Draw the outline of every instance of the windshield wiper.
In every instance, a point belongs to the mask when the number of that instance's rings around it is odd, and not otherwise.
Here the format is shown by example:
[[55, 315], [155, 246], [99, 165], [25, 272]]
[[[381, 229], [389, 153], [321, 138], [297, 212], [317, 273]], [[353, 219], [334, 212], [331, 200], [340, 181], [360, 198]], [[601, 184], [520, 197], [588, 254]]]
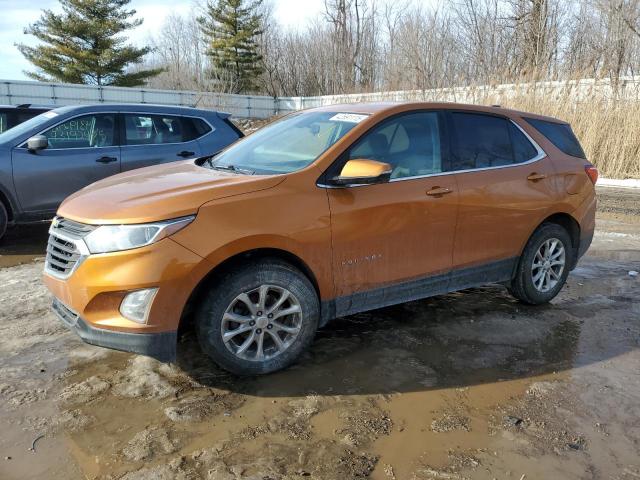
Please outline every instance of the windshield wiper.
[[235, 173], [247, 174], [248, 175], [253, 175], [255, 172], [251, 170], [238, 167], [235, 166], [231, 164], [227, 165], [216, 165], [212, 164], [212, 168], [214, 169], [227, 171], [231, 171]]
[[214, 169], [235, 172], [233, 173], [238, 173], [252, 175], [256, 172], [251, 170], [235, 166], [231, 164], [225, 165], [220, 165], [213, 162], [214, 157], [213, 156], [206, 160], [206, 161], [212, 169]]

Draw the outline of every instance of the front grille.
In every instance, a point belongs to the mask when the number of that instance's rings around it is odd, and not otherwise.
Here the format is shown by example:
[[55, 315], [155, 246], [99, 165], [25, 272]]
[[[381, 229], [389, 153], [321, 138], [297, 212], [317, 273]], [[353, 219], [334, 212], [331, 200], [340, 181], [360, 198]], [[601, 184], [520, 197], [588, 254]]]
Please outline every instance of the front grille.
[[50, 233], [46, 250], [45, 268], [47, 272], [60, 278], [67, 278], [75, 269], [83, 258], [83, 253], [80, 248], [83, 237], [93, 230], [94, 226], [79, 223], [63, 218], [55, 218], [49, 231]]
[[46, 259], [47, 267], [61, 276], [69, 275], [72, 272], [81, 256], [75, 244], [65, 240], [53, 234], [50, 234], [48, 242]]
[[74, 327], [76, 325], [79, 315], [74, 312], [69, 308], [57, 299], [54, 299], [52, 306], [52, 309], [65, 324], [70, 327]]

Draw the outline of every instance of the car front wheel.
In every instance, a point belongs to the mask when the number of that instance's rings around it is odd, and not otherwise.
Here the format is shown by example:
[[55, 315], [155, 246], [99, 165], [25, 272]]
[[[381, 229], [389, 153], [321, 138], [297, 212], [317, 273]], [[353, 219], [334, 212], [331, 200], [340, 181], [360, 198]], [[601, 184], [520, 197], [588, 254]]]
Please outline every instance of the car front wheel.
[[204, 352], [223, 368], [236, 374], [249, 375], [270, 373], [291, 365], [313, 341], [319, 320], [319, 304], [316, 292], [309, 280], [300, 272], [289, 264], [274, 259], [255, 261], [225, 275], [216, 282], [214, 287], [206, 296], [197, 314], [196, 323], [198, 340]]
[[573, 249], [568, 232], [561, 226], [556, 224], [543, 224], [530, 238], [520, 258], [516, 274], [509, 288], [511, 294], [523, 302], [534, 305], [548, 302], [556, 296], [562, 288], [568, 276]]
[[0, 242], [4, 236], [5, 235], [8, 223], [8, 214], [6, 209], [2, 203], [0, 201]]

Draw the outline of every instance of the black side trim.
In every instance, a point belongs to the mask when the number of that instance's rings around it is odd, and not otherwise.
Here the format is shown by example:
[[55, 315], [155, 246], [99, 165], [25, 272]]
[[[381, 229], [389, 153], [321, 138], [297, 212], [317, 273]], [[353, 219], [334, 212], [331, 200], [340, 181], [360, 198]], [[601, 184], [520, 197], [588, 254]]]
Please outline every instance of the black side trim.
[[479, 286], [491, 283], [498, 283], [508, 281], [514, 277], [516, 268], [520, 257], [514, 257], [507, 259], [493, 262], [486, 264], [480, 265], [452, 271], [448, 291], [451, 292]]
[[397, 304], [430, 297], [481, 285], [508, 281], [513, 278], [519, 257], [514, 257], [508, 259], [492, 262], [485, 264], [451, 271], [447, 273], [426, 277], [353, 294], [322, 302], [321, 326], [325, 325], [330, 319]]
[[586, 253], [592, 242], [594, 234], [593, 230], [587, 232], [581, 231], [576, 261], [573, 266], [575, 268], [579, 259]]
[[74, 331], [86, 343], [107, 348], [149, 356], [163, 362], [176, 362], [177, 331], [145, 334], [118, 332], [96, 328], [91, 326], [79, 316], [73, 325], [68, 318], [63, 318], [58, 309], [54, 308], [54, 312], [70, 330]]

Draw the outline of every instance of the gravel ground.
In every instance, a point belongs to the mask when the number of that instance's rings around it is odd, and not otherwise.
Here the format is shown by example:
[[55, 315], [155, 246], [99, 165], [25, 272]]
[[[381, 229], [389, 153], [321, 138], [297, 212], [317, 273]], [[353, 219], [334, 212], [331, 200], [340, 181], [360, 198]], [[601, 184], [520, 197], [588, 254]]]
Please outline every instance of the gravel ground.
[[319, 334], [311, 350], [298, 365], [283, 372], [255, 379], [238, 379], [219, 370], [202, 355], [190, 333], [181, 340], [177, 365], [166, 365], [147, 358], [84, 345], [49, 313], [50, 298], [40, 281], [46, 225], [14, 229], [0, 249], [0, 300], [4, 306], [0, 329], [0, 479], [301, 479], [464, 479], [605, 478], [628, 480], [640, 478], [640, 277], [628, 273], [640, 270], [640, 191], [599, 190], [598, 228], [593, 246], [550, 306], [528, 307], [515, 302], [501, 286], [487, 286], [335, 320]]

